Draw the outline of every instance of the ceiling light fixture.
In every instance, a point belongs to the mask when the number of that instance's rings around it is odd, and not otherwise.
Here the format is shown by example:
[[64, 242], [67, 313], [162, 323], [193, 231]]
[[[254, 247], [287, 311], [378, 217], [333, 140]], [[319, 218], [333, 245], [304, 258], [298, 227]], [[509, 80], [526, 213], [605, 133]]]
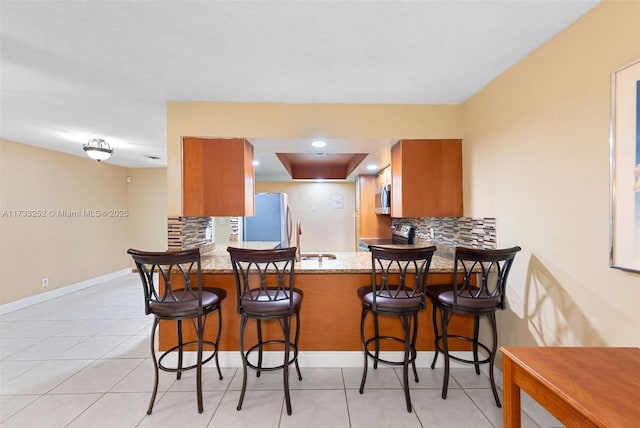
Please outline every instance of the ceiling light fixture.
[[261, 163], [257, 160], [253, 160], [252, 163], [253, 166], [259, 166], [260, 164]]
[[107, 142], [102, 139], [97, 139], [96, 138], [89, 140], [84, 146], [83, 144], [83, 149], [89, 157], [99, 162], [108, 159], [112, 155], [114, 151]]
[[313, 147], [319, 148], [326, 147], [327, 143], [325, 141], [317, 140], [319, 141], [314, 141], [312, 144]]
[[377, 165], [375, 164], [370, 164], [365, 168], [368, 170], [373, 171], [371, 170], [375, 170], [377, 169]]

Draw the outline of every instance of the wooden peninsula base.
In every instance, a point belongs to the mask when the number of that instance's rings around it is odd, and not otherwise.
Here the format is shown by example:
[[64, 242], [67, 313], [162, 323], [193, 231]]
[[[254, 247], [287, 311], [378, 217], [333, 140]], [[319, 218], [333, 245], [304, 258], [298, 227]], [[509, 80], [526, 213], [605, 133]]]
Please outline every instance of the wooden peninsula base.
[[[301, 322], [300, 351], [361, 351], [359, 330], [360, 326], [361, 305], [356, 293], [359, 287], [370, 283], [371, 279], [370, 273], [300, 273], [296, 272], [296, 287], [302, 290], [304, 294], [300, 316]], [[204, 285], [222, 288], [227, 291], [227, 297], [222, 303], [223, 325], [220, 346], [221, 351], [239, 350], [240, 315], [236, 311], [236, 293], [233, 273], [204, 273], [203, 278]], [[419, 316], [417, 351], [434, 351], [431, 305], [428, 301], [427, 308]], [[159, 345], [161, 350], [166, 350], [175, 344], [176, 331], [175, 322], [160, 322]], [[469, 335], [473, 333], [473, 317], [454, 317], [450, 327], [450, 333]], [[400, 325], [397, 318], [381, 317], [380, 328], [402, 336]], [[265, 337], [281, 337], [282, 333], [277, 323], [263, 323], [263, 333]], [[450, 282], [451, 273], [431, 273], [429, 279], [430, 284]], [[205, 339], [211, 339], [216, 331], [216, 319], [212, 318], [208, 323]], [[255, 327], [248, 325], [245, 344], [255, 341]], [[470, 350], [466, 343], [452, 343], [451, 350]], [[195, 338], [190, 325], [184, 325], [185, 335], [191, 339]], [[401, 350], [399, 346], [392, 343], [383, 345], [385, 350]], [[368, 329], [372, 334], [373, 328], [371, 321]]]

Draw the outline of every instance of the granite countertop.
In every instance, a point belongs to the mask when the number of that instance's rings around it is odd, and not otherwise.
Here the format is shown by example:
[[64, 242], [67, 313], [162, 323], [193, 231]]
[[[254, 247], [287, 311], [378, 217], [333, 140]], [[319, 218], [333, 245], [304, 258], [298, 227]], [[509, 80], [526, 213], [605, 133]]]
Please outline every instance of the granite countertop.
[[[324, 259], [320, 262], [316, 259], [308, 260], [303, 260], [295, 263], [295, 270], [296, 274], [323, 274], [336, 273], [340, 274], [359, 273], [371, 273], [371, 252], [328, 252], [327, 254], [332, 254], [336, 256], [336, 260]], [[224, 246], [224, 253], [219, 252], [215, 252], [211, 255], [203, 255], [202, 260], [202, 267], [203, 273], [233, 273], [230, 258]], [[451, 273], [453, 269], [453, 259], [446, 254], [438, 254], [437, 251], [432, 260], [430, 268], [430, 272], [437, 273]]]

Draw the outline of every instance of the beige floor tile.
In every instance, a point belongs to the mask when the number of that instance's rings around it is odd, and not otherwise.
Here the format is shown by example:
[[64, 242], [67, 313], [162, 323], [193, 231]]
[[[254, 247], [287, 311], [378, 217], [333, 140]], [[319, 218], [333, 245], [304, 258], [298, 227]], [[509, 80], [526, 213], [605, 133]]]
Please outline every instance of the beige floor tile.
[[[271, 391], [248, 391], [245, 395], [243, 405], [240, 411], [236, 410], [239, 397], [239, 391], [228, 391], [224, 396], [222, 401], [218, 407], [212, 418], [208, 428], [244, 428], [249, 427], [272, 428], [278, 428], [281, 417], [287, 417], [284, 407], [284, 397], [283, 393], [274, 393]], [[295, 400], [292, 396], [292, 406], [295, 406]]]
[[349, 416], [347, 408], [347, 403], [344, 388], [334, 390], [303, 390], [291, 391], [292, 414], [288, 415], [284, 411], [280, 423], [279, 428], [295, 428], [299, 427], [312, 428], [325, 428], [329, 427], [336, 428], [342, 427], [349, 428]]
[[113, 386], [134, 370], [144, 360], [128, 359], [112, 359], [110, 360], [98, 360], [86, 367], [52, 390], [51, 393], [57, 394], [70, 393], [105, 393], [111, 390]]
[[[262, 371], [260, 377], [256, 377], [257, 373], [255, 370], [247, 369], [247, 390], [271, 390], [282, 391], [284, 383], [282, 370], [266, 371]], [[242, 386], [242, 382], [243, 372], [242, 368], [239, 367], [229, 387], [230, 390], [240, 390]], [[291, 367], [289, 373], [289, 381], [290, 389], [293, 389], [295, 384], [295, 388], [300, 388], [302, 385], [296, 385], [304, 382], [304, 371], [303, 374], [303, 380], [299, 381], [296, 373], [295, 368]]]
[[425, 390], [413, 390], [411, 395], [415, 413], [417, 414], [423, 426], [445, 428], [463, 428], [467, 427], [472, 428], [493, 428], [490, 422], [462, 389], [452, 389], [448, 391], [447, 399], [442, 399], [440, 390]]
[[[418, 374], [419, 382], [415, 382], [412, 369], [409, 372], [409, 384], [411, 389], [437, 389], [441, 390], [443, 384], [444, 374], [444, 369], [440, 368], [431, 369], [429, 368], [418, 368]], [[449, 381], [449, 388], [460, 389], [459, 385], [452, 376]], [[402, 377], [402, 368], [397, 368], [395, 369], [398, 379]]]
[[[394, 388], [401, 389], [402, 385], [400, 379], [396, 374], [394, 368], [383, 367], [379, 367], [375, 371], [371, 365], [369, 365], [365, 386], [365, 390], [370, 389]], [[363, 369], [361, 368], [343, 368], [343, 373], [346, 389], [359, 389], [362, 377]]]
[[207, 391], [203, 393], [203, 413], [198, 413], [197, 404], [197, 399], [195, 393], [187, 392], [168, 392], [164, 394], [160, 400], [155, 403], [152, 414], [146, 416], [136, 428], [145, 428], [149, 427], [160, 428], [174, 428], [178, 427], [201, 428], [207, 427], [223, 396], [223, 392], [217, 392]]
[[55, 360], [51, 361], [46, 361], [32, 369], [10, 380], [2, 385], [2, 394], [10, 395], [25, 394], [45, 394], [59, 384], [63, 382], [81, 370], [92, 362], [91, 360]]
[[405, 428], [421, 427], [420, 423], [415, 412], [407, 413], [404, 395], [402, 390], [379, 389], [365, 390], [362, 395], [356, 390], [347, 390], [346, 393], [351, 424], [351, 428], [390, 427]]
[[41, 397], [40, 395], [26, 395], [8, 396], [2, 395], [0, 398], [0, 423], [6, 420], [21, 410], [34, 401]]
[[43, 363], [43, 361], [29, 360], [22, 361], [20, 360], [10, 361], [12, 360], [7, 360], [3, 361], [0, 361], [0, 391], [6, 383], [30, 370]]
[[[101, 358], [149, 358], [151, 354], [150, 347], [150, 336], [137, 336], [133, 335], [123, 339], [115, 346], [109, 349], [106, 353], [101, 356]], [[97, 338], [116, 337], [122, 337], [120, 336], [100, 336]]]
[[65, 427], [93, 403], [100, 398], [100, 394], [67, 394], [61, 395], [47, 394], [36, 400], [8, 419], [2, 424], [3, 428], [9, 428], [13, 427], [20, 428], [40, 428]]
[[[5, 360], [46, 360], [55, 359], [86, 339], [82, 337], [56, 337], [54, 336], [40, 341], [31, 346], [24, 348], [19, 352], [7, 357]], [[77, 356], [76, 359], [82, 359], [82, 356]], [[92, 358], [91, 356], [85, 358]]]
[[316, 390], [335, 389], [344, 390], [344, 382], [341, 368], [301, 368], [301, 373], [303, 377], [302, 381], [298, 381], [295, 368], [291, 367], [290, 374], [292, 378], [290, 382], [290, 388], [293, 389]]
[[[487, 389], [470, 389], [466, 390], [467, 394], [496, 428], [503, 428], [503, 408], [497, 408], [491, 389]], [[526, 413], [522, 412], [521, 418], [522, 426], [524, 428], [539, 428], [539, 425], [534, 422]], [[502, 399], [502, 394], [499, 390], [501, 401]]]
[[112, 428], [116, 427], [120, 428], [135, 427], [146, 416], [146, 412], [148, 405], [149, 395], [145, 393], [109, 393], [103, 395], [67, 426], [67, 428]]
[[[121, 336], [94, 336], [86, 339], [62, 353], [54, 357], [57, 359], [95, 359], [99, 358], [109, 351], [123, 342], [125, 338]], [[62, 339], [61, 337], [57, 337], [57, 339]]]
[[[207, 367], [202, 369], [202, 387], [204, 391], [225, 391], [229, 386], [237, 370], [236, 368], [222, 368], [223, 379], [220, 381], [217, 369], [213, 367]], [[169, 391], [196, 391], [196, 370], [193, 369], [183, 373], [181, 379], [174, 382], [169, 389]]]
[[[154, 367], [151, 359], [146, 359], [140, 364], [122, 380], [116, 384], [110, 392], [150, 392], [153, 390], [154, 382]], [[173, 383], [176, 379], [176, 373], [165, 372], [160, 370], [159, 373], [159, 380], [158, 391], [166, 391]]]

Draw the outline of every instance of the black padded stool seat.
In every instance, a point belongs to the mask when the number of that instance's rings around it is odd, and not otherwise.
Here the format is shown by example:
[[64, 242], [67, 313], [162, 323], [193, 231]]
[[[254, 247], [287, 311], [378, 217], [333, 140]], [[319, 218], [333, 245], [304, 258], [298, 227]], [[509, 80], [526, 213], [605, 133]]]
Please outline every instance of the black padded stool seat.
[[[495, 313], [498, 309], [504, 309], [507, 278], [516, 254], [522, 249], [516, 246], [511, 248], [492, 250], [477, 249], [458, 247], [455, 253], [453, 274], [451, 283], [428, 286], [426, 292], [433, 305], [433, 323], [435, 342], [435, 354], [430, 368], [434, 369], [440, 351], [444, 354], [445, 364], [445, 372], [441, 397], [446, 400], [448, 388], [450, 359], [474, 365], [476, 374], [480, 374], [479, 364], [489, 364], [489, 375], [492, 390], [497, 407], [501, 406], [494, 379], [494, 361], [497, 348], [497, 331]], [[470, 337], [448, 334], [448, 328], [451, 318], [456, 314], [474, 317], [474, 336]], [[472, 344], [473, 360], [467, 359], [449, 352], [448, 345], [451, 339], [466, 341]], [[479, 319], [482, 315], [487, 317], [492, 327], [493, 342], [491, 348], [479, 341]], [[442, 315], [440, 321], [442, 332], [439, 333], [437, 311]], [[479, 349], [483, 350], [488, 355], [480, 360]], [[463, 280], [457, 280], [460, 274]]]
[[[276, 289], [269, 289], [262, 292], [254, 290], [247, 293], [243, 299], [243, 310], [248, 314], [259, 316], [288, 316], [291, 309], [299, 311], [302, 299], [302, 291], [294, 289], [290, 297], [280, 290]], [[283, 298], [278, 298], [280, 293]]]
[[[202, 365], [215, 358], [219, 379], [223, 379], [218, 362], [218, 347], [222, 326], [221, 303], [226, 296], [226, 291], [218, 288], [207, 288], [202, 286], [201, 259], [199, 249], [168, 252], [149, 252], [131, 249], [126, 252], [132, 256], [143, 285], [145, 300], [145, 313], [154, 315], [151, 334], [150, 345], [155, 371], [155, 381], [151, 399], [146, 414], [151, 414], [157, 393], [160, 370], [176, 373], [176, 378], [180, 379], [183, 371], [196, 368], [196, 384], [198, 412], [203, 413], [202, 384]], [[171, 320], [177, 322], [177, 344], [164, 352], [156, 359], [155, 340], [155, 333], [160, 320]], [[217, 334], [214, 341], [204, 340], [203, 336], [208, 313], [218, 312]], [[183, 366], [183, 356], [185, 348], [194, 344], [197, 349], [196, 363], [189, 366]], [[195, 329], [196, 340], [185, 342], [183, 339], [182, 320], [190, 320]], [[177, 351], [177, 367], [168, 367], [163, 364], [164, 359]], [[203, 355], [205, 346], [211, 350], [211, 354], [204, 359]], [[157, 275], [161, 283], [154, 282]]]
[[[303, 295], [302, 291], [294, 287], [295, 255], [296, 247], [272, 250], [254, 250], [230, 247], [228, 249], [233, 267], [237, 296], [237, 311], [241, 314], [240, 337], [240, 349], [243, 365], [243, 381], [237, 410], [241, 410], [246, 390], [248, 368], [254, 369], [259, 377], [262, 371], [282, 369], [285, 400], [288, 415], [292, 414], [289, 386], [289, 366], [294, 363], [298, 376], [298, 380], [302, 380], [298, 362], [298, 344], [300, 328], [300, 311]], [[274, 345], [283, 347], [283, 364], [267, 367], [263, 363], [263, 349], [267, 344], [271, 350]], [[281, 327], [283, 335], [282, 339], [264, 339], [262, 332], [262, 321], [276, 320]], [[246, 325], [249, 319], [256, 320], [257, 330], [257, 342], [245, 349], [244, 338]], [[291, 317], [295, 317], [295, 334], [292, 342], [291, 337]], [[250, 361], [250, 356], [257, 351], [257, 362]]]
[[[415, 364], [417, 353], [415, 347], [418, 326], [417, 315], [425, 306], [424, 295], [428, 273], [435, 246], [423, 248], [383, 247], [371, 246], [372, 266], [372, 278], [371, 285], [361, 287], [356, 291], [362, 305], [360, 332], [364, 358], [364, 368], [359, 392], [363, 395], [367, 375], [369, 358], [373, 359], [373, 368], [376, 369], [379, 362], [386, 364], [403, 366], [403, 387], [407, 409], [410, 413], [412, 408], [409, 390], [408, 375], [408, 365], [412, 364], [415, 381], [419, 381]], [[378, 316], [393, 316], [399, 318], [403, 328], [403, 337], [382, 335], [379, 330]], [[380, 356], [380, 340], [386, 340], [402, 343], [404, 349], [402, 361], [391, 361]], [[374, 334], [370, 337], [365, 337], [365, 321], [369, 312], [373, 313]]]
[[[194, 296], [195, 297], [188, 297], [181, 301], [161, 302], [151, 302], [149, 305], [151, 312], [161, 317], [193, 317], [197, 316], [200, 309], [200, 302], [198, 298]], [[202, 290], [202, 308], [210, 308], [220, 304], [221, 298], [214, 293]]]

